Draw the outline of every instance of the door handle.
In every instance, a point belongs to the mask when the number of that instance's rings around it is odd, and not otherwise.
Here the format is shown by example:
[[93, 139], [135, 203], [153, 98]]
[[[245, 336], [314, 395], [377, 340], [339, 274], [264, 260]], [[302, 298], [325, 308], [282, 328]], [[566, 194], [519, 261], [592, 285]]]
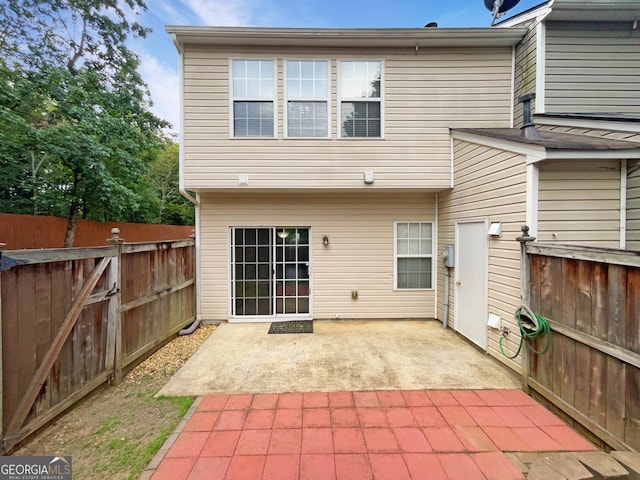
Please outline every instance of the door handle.
[[462, 283], [462, 282], [458, 280], [459, 281], [454, 282], [457, 284], [455, 285], [461, 285]]

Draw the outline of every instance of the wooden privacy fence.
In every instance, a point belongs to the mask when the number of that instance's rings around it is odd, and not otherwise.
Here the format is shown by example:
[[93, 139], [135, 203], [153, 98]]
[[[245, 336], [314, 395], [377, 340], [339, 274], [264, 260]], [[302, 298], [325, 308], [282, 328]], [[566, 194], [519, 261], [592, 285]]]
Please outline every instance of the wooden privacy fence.
[[[31, 248], [58, 248], [63, 246], [67, 225], [67, 218], [0, 213], [0, 239], [11, 250]], [[74, 246], [81, 247], [100, 246], [104, 245], [104, 239], [108, 237], [113, 226], [119, 228], [122, 236], [130, 242], [139, 242], [162, 241], [190, 237], [193, 226], [184, 226], [153, 224], [143, 224], [120, 222], [102, 222], [79, 219], [76, 228]]]
[[552, 332], [551, 349], [544, 355], [530, 354], [524, 368], [525, 381], [531, 389], [543, 397], [613, 448], [640, 450], [640, 257], [638, 252], [530, 243], [525, 246], [525, 276], [528, 280], [528, 301], [533, 311], [549, 319]]
[[195, 320], [194, 239], [145, 243], [124, 243], [115, 233], [108, 247], [10, 251], [0, 252], [1, 381], [1, 454], [10, 451], [19, 442], [106, 381], [120, 382], [124, 370], [150, 353], [180, 330]]

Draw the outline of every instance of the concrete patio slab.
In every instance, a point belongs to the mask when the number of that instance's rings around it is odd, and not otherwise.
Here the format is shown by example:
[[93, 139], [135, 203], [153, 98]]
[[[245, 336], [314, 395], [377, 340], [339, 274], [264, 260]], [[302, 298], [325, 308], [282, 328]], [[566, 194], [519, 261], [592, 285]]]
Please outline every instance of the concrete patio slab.
[[269, 323], [221, 324], [196, 353], [158, 394], [199, 396], [216, 393], [264, 393], [441, 389], [494, 389], [519, 388], [519, 378], [498, 362], [477, 349], [451, 330], [444, 330], [438, 321], [314, 321], [314, 334], [290, 334], [268, 335]]

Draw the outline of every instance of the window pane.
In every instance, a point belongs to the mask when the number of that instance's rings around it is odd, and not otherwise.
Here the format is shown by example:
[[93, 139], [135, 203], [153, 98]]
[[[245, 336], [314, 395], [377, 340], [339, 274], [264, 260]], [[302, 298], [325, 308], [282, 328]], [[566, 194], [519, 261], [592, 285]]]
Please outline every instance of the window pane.
[[346, 137], [380, 137], [381, 133], [380, 124], [380, 103], [376, 102], [342, 102], [341, 116], [342, 128], [342, 135]]
[[273, 102], [234, 102], [234, 135], [237, 137], [245, 136], [266, 137], [273, 137], [274, 133], [273, 112]]
[[407, 223], [398, 223], [397, 226], [397, 234], [398, 238], [402, 238], [404, 239], [408, 238], [408, 235], [409, 227]]
[[422, 289], [431, 288], [431, 266], [432, 260], [429, 258], [397, 258], [397, 288], [409, 288]]
[[328, 86], [328, 62], [324, 61], [305, 61], [293, 60], [287, 62], [287, 96], [291, 99], [326, 99], [328, 95], [327, 84]]
[[273, 61], [269, 60], [234, 60], [232, 63], [232, 76], [233, 94], [234, 98], [273, 98], [274, 92], [273, 69]]
[[326, 137], [328, 130], [328, 114], [326, 102], [288, 102], [287, 107], [288, 136], [293, 137]]
[[381, 98], [381, 83], [382, 65], [380, 61], [364, 61], [356, 62], [348, 61], [340, 63], [340, 89], [342, 98]]
[[410, 239], [409, 242], [409, 254], [415, 255], [419, 255], [421, 253], [420, 250], [420, 240], [418, 239]]
[[398, 240], [398, 244], [397, 253], [401, 255], [405, 255], [405, 254], [409, 253], [408, 244], [408, 240], [399, 238]]

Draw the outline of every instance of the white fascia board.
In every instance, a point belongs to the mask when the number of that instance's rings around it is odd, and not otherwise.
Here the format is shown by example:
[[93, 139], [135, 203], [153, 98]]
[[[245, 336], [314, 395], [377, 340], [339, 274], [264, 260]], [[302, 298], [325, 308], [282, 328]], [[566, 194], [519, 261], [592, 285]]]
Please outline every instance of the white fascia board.
[[539, 125], [562, 126], [576, 128], [580, 128], [604, 130], [616, 131], [634, 133], [640, 133], [640, 123], [631, 121], [614, 121], [603, 119], [575, 118], [563, 117], [559, 116], [555, 117], [551, 113], [544, 116], [537, 116], [534, 114], [535, 123]]
[[515, 27], [532, 20], [537, 18], [544, 17], [551, 12], [551, 4], [545, 4], [526, 12], [506, 20], [498, 24], [493, 28], [506, 28]]
[[[461, 132], [453, 130], [451, 133], [452, 138], [503, 150], [509, 151], [527, 156], [527, 163], [534, 163], [546, 158], [546, 149], [542, 146], [527, 144], [475, 134], [467, 132]], [[528, 161], [530, 157], [532, 160]]]
[[633, 159], [640, 159], [640, 149], [622, 149], [620, 150], [555, 150], [547, 151], [546, 159], [551, 160], [610, 160]]

